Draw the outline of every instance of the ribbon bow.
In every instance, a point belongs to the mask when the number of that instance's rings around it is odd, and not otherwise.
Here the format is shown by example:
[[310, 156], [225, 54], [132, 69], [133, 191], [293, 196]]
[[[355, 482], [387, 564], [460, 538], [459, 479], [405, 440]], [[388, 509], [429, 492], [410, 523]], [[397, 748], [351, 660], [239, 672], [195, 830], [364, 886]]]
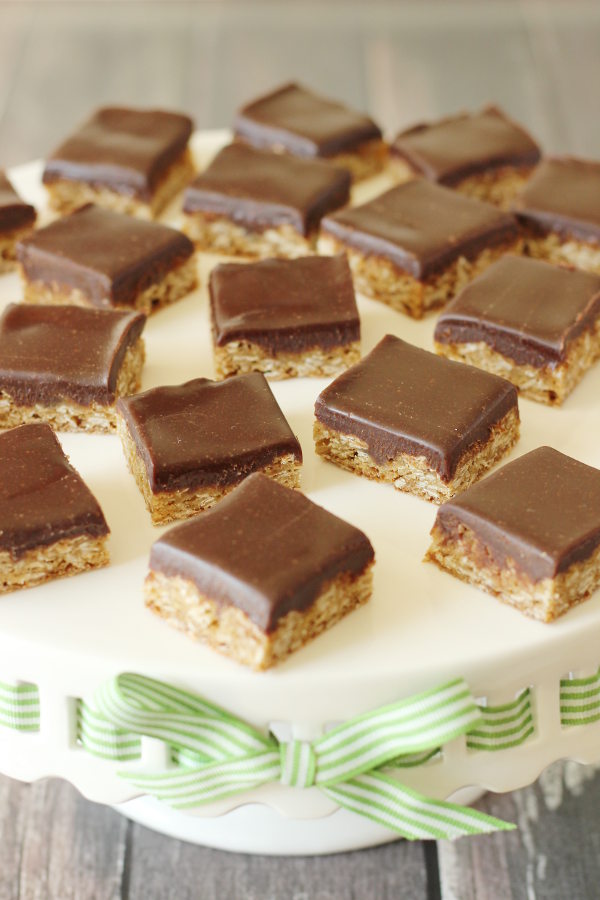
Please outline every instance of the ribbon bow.
[[389, 770], [416, 764], [429, 758], [445, 743], [481, 725], [481, 714], [463, 678], [349, 720], [311, 742], [295, 740], [279, 743], [273, 735], [264, 734], [220, 708], [195, 695], [147, 677], [125, 673], [104, 684], [95, 695], [96, 710], [109, 727], [162, 740], [172, 748], [180, 765], [157, 773], [122, 772], [118, 773], [134, 786], [178, 809], [191, 808], [254, 788], [260, 784], [277, 781], [296, 788], [317, 787], [340, 806], [369, 818], [409, 839], [440, 839], [510, 829], [514, 826], [473, 809], [426, 798], [393, 778]]

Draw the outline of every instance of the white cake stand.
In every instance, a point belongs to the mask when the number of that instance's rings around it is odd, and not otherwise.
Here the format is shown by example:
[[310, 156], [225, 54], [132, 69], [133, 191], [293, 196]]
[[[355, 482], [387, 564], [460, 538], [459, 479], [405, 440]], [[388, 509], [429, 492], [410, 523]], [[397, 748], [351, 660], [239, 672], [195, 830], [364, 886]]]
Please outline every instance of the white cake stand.
[[[315, 501], [363, 529], [373, 542], [377, 559], [373, 600], [271, 672], [252, 673], [171, 629], [144, 608], [141, 592], [150, 546], [162, 530], [153, 528], [115, 436], [61, 435], [64, 448], [101, 503], [111, 529], [111, 567], [0, 598], [0, 681], [31, 681], [40, 687], [41, 731], [30, 735], [0, 728], [0, 772], [28, 782], [48, 775], [66, 778], [91, 800], [113, 805], [131, 817], [169, 835], [225, 849], [261, 853], [310, 854], [354, 849], [394, 838], [381, 827], [338, 808], [315, 788], [301, 791], [274, 783], [188, 814], [173, 811], [146, 797], [142, 798], [116, 774], [115, 764], [92, 757], [76, 742], [76, 698], [89, 698], [100, 683], [122, 671], [134, 671], [191, 689], [259, 727], [288, 722], [299, 736], [317, 735], [328, 725], [463, 675], [475, 695], [493, 704], [511, 701], [524, 687], [531, 687], [536, 733], [518, 748], [493, 753], [468, 751], [462, 738], [445, 747], [440, 760], [406, 771], [404, 782], [432, 797], [448, 797], [463, 789], [509, 791], [529, 784], [553, 761], [568, 757], [588, 764], [600, 760], [600, 724], [562, 729], [559, 710], [559, 679], [569, 673], [592, 675], [600, 664], [600, 592], [551, 626], [535, 622], [422, 562], [436, 508], [416, 498], [354, 476], [318, 459], [312, 449], [313, 402], [326, 383], [316, 378], [273, 383], [274, 392], [304, 449], [302, 488]], [[200, 259], [202, 288], [148, 321], [144, 388], [213, 374], [205, 284], [213, 258]], [[522, 436], [510, 458], [546, 443], [589, 464], [600, 467], [600, 369], [588, 374], [563, 409], [550, 409], [521, 400]], [[417, 322], [360, 297], [364, 353], [389, 331], [426, 348], [432, 347], [433, 319]], [[46, 215], [38, 162], [11, 172], [17, 188]], [[227, 140], [226, 133], [196, 134], [195, 149], [201, 164]], [[21, 298], [19, 279], [13, 274], [0, 278], [0, 305]], [[143, 765], [162, 764], [167, 748], [143, 738]], [[388, 185], [384, 176], [360, 187], [359, 200]], [[165, 219], [178, 223], [178, 209], [173, 207]]]

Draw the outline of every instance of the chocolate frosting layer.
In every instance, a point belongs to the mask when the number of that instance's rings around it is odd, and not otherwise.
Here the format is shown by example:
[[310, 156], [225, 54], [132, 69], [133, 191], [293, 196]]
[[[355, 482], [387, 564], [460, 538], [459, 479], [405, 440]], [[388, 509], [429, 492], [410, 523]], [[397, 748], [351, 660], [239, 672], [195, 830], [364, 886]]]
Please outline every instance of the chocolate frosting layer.
[[167, 273], [190, 257], [194, 252], [193, 244], [184, 234], [168, 226], [143, 220], [88, 204], [75, 212], [36, 231], [18, 243], [17, 254], [27, 280], [54, 283], [65, 289], [76, 289], [82, 292], [93, 306], [103, 307], [132, 305], [138, 293], [161, 281]]
[[600, 276], [573, 269], [551, 265], [543, 261], [507, 255], [492, 265], [462, 291], [441, 314], [436, 325], [434, 339], [441, 344], [484, 342], [494, 350], [517, 363], [536, 367], [553, 366], [565, 360], [570, 343], [584, 331], [592, 329], [600, 314]]
[[490, 430], [512, 409], [517, 409], [517, 389], [506, 380], [462, 363], [453, 362], [407, 343], [392, 335], [386, 335], [368, 355], [333, 381], [318, 397], [315, 406], [315, 415], [320, 422], [337, 431], [357, 437], [365, 442], [369, 453], [378, 464], [384, 464], [402, 453], [424, 457], [446, 483], [452, 479], [461, 458], [475, 443], [489, 440]]
[[442, 119], [432, 123], [420, 123], [400, 133], [390, 147], [391, 155], [404, 159], [415, 172], [432, 181], [448, 185], [455, 185], [466, 177], [505, 166], [531, 166], [536, 164], [540, 157], [540, 149], [528, 133], [504, 114], [498, 107], [489, 106], [476, 113], [466, 113]]
[[282, 412], [264, 376], [259, 373], [250, 373], [219, 382], [199, 378], [177, 386], [159, 387], [131, 397], [118, 399], [117, 408], [124, 419], [144, 464], [153, 493], [206, 486], [233, 484], [284, 455], [293, 454], [299, 463], [302, 459], [301, 448]]
[[523, 190], [514, 201], [513, 210], [525, 225], [541, 233], [554, 232], [565, 238], [573, 238], [594, 243], [600, 242], [600, 162], [590, 161], [569, 157], [545, 158], [537, 168]]
[[45, 166], [43, 181], [47, 184], [64, 179], [106, 187], [118, 192], [149, 200], [168, 169], [185, 150], [192, 130], [192, 120], [186, 115], [158, 110], [144, 110], [115, 107], [106, 107], [98, 110], [52, 153]]
[[511, 560], [516, 569], [536, 582], [565, 571], [573, 564], [587, 559], [600, 544], [600, 471], [571, 458], [549, 447], [541, 447], [509, 463], [442, 505], [438, 510], [435, 527], [453, 538], [462, 525], [471, 529], [483, 546], [480, 565], [485, 566], [490, 560], [502, 567]]
[[247, 229], [257, 231], [288, 224], [303, 236], [315, 232], [322, 217], [346, 204], [349, 200], [351, 177], [349, 172], [319, 160], [306, 160], [283, 154], [276, 154], [256, 149], [243, 143], [233, 143], [220, 151], [210, 165], [185, 191], [183, 209], [188, 215], [197, 212], [226, 217]]
[[214, 340], [219, 347], [236, 340], [249, 340], [273, 354], [279, 351], [298, 352], [316, 347], [327, 349], [358, 341], [360, 337], [360, 326], [351, 273], [345, 255], [330, 257], [312, 256], [293, 260], [270, 259], [248, 264], [220, 264], [211, 271], [209, 285]]
[[7, 552], [17, 561], [29, 550], [81, 535], [88, 535], [95, 538], [107, 535], [109, 531], [100, 506], [80, 476], [70, 464], [50, 426], [46, 424], [29, 424], [0, 434], [0, 550]]
[[288, 83], [243, 107], [237, 114], [234, 125], [235, 136], [259, 148], [282, 148], [296, 156], [307, 157], [328, 157], [344, 152], [352, 152], [364, 142], [381, 138], [381, 131], [371, 118], [355, 111], [336, 101], [322, 97], [296, 83]]
[[42, 306], [23, 304], [9, 304], [0, 320], [0, 390], [7, 391], [20, 405], [31, 406], [38, 403], [49, 405], [62, 401], [73, 401], [84, 406], [94, 403], [108, 405], [114, 403], [118, 374], [127, 350], [141, 335], [146, 320], [144, 314], [89, 309], [73, 306]]
[[5, 172], [0, 169], [0, 234], [34, 225], [36, 218], [36, 211], [34, 207], [24, 202], [19, 196], [6, 176]]
[[364, 254], [380, 256], [416, 278], [423, 279], [444, 269], [460, 256], [472, 258], [485, 248], [517, 238], [518, 228], [515, 218], [488, 204], [463, 196], [452, 190], [421, 179], [414, 179], [385, 192], [364, 205], [347, 209], [322, 220], [322, 231]]
[[274, 631], [279, 620], [292, 610], [304, 611], [310, 606], [326, 583], [342, 573], [361, 574], [374, 558], [374, 551], [368, 539], [361, 531], [318, 506], [299, 492], [282, 486], [260, 474], [253, 474], [216, 505], [201, 515], [170, 530], [151, 547], [150, 569], [170, 577], [179, 576], [194, 583], [201, 593], [224, 605], [232, 605], [243, 611], [266, 634]]

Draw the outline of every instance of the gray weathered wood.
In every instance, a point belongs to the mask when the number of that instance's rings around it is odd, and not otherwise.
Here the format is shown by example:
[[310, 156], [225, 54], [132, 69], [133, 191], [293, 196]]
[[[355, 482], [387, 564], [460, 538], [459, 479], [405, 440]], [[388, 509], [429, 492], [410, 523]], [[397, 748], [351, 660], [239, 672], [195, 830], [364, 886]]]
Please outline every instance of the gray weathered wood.
[[600, 872], [600, 771], [569, 762], [554, 765], [544, 772], [536, 785], [507, 795], [487, 796], [477, 805], [482, 810], [518, 824], [517, 831], [438, 845], [440, 876], [443, 900], [496, 900], [501, 897], [519, 900], [563, 900], [567, 898], [597, 898]]
[[0, 900], [87, 900], [112, 900], [120, 896], [128, 825], [125, 819], [107, 807], [93, 805], [83, 799], [72, 786], [57, 780], [45, 780], [29, 786], [0, 777]]
[[153, 897], [172, 900], [220, 900], [224, 898], [239, 898], [245, 900], [366, 900], [391, 900], [400, 896], [417, 900], [427, 897], [427, 890], [422, 845], [400, 842], [365, 851], [324, 857], [304, 858], [261, 857], [226, 853], [172, 841], [136, 825], [133, 829], [131, 845], [131, 876], [129, 884], [129, 900], [148, 900], [148, 886], [152, 885]]
[[20, 892], [21, 850], [29, 812], [29, 787], [4, 777], [0, 777], [0, 900], [17, 900]]
[[55, 779], [28, 786], [0, 776], [0, 900], [112, 900], [121, 896], [137, 900], [222, 900], [289, 900], [362, 900], [369, 897], [385, 900], [403, 896], [420, 900], [428, 895], [422, 844], [401, 842], [366, 851], [319, 858], [268, 858], [221, 852], [173, 840], [131, 823], [112, 809], [85, 801], [70, 785]]
[[537, 74], [540, 103], [546, 108], [547, 120], [553, 130], [551, 149], [560, 152], [572, 153], [596, 158], [600, 157], [600, 122], [597, 115], [589, 114], [593, 101], [590, 92], [591, 85], [598, 83], [600, 72], [599, 34], [600, 30], [600, 5], [591, 3], [551, 4], [542, 0], [529, 0], [523, 5], [534, 70]]
[[568, 7], [531, 1], [505, 4], [380, 3], [335, 5], [258, 2], [252, 4], [106, 3], [3, 3], [0, 16], [0, 145], [9, 163], [44, 153], [97, 104], [111, 102], [164, 105], [188, 109], [202, 128], [227, 125], [240, 102], [280, 81], [295, 77], [358, 106], [368, 107], [390, 132], [417, 119], [496, 101], [531, 127], [549, 149], [594, 154], [600, 145], [600, 123], [588, 108], [589, 85], [596, 84], [600, 62], [597, 46], [600, 14], [594, 5], [579, 1]]
[[[568, 4], [529, 0], [506, 3], [324, 3], [230, 2], [212, 3], [0, 2], [0, 164], [11, 165], [45, 153], [97, 104], [115, 102], [187, 109], [202, 128], [227, 126], [239, 103], [279, 82], [293, 77], [369, 111], [391, 132], [416, 120], [496, 101], [531, 128], [547, 150], [600, 157], [600, 121], [593, 94], [600, 79], [600, 6], [588, 0], [574, 0]], [[53, 780], [27, 787], [0, 777], [0, 900], [115, 898], [244, 898], [314, 900], [435, 896], [435, 877], [427, 883], [423, 844], [400, 843], [344, 856], [308, 859], [246, 857], [186, 845], [130, 824], [115, 811], [86, 802], [69, 785]], [[441, 894], [444, 900], [466, 900], [594, 898], [600, 882], [600, 775], [571, 763], [551, 767], [536, 786], [502, 797], [485, 797], [480, 808], [518, 823], [519, 832], [438, 845]]]
[[19, 154], [21, 159], [45, 154], [96, 106], [114, 102], [142, 106], [178, 106], [188, 77], [188, 56], [189, 7], [174, 8], [167, 16], [162, 5], [115, 5], [111, 3], [79, 4], [35, 4], [35, 15], [28, 39], [24, 45], [18, 80], [13, 86], [0, 125], [0, 143], [11, 146], [11, 162], [16, 162], [14, 154]]
[[[133, 900], [212, 898], [287, 900], [354, 900], [405, 897], [414, 900], [429, 897], [422, 844], [401, 842], [360, 852], [317, 858], [265, 858], [226, 853], [185, 844], [131, 824], [113, 810], [87, 802], [70, 786], [60, 781], [46, 781], [29, 787], [0, 777], [0, 900], [47, 898], [58, 900], [129, 897]], [[595, 897], [600, 877], [600, 831], [597, 812], [600, 807], [600, 772], [571, 763], [553, 765], [533, 787], [504, 796], [487, 796], [478, 805], [485, 811], [517, 823], [519, 831], [439, 844], [441, 895], [444, 900], [497, 900], [501, 898], [552, 900], [574, 897], [583, 900]]]
[[9, 137], [2, 134], [2, 125], [14, 91], [18, 81], [25, 54], [24, 50], [27, 37], [30, 31], [33, 15], [33, 10], [23, 5], [19, 6], [7, 4], [4, 8], [0, 9], [0, 166], [14, 165], [19, 159], [18, 154], [18, 148], [13, 147]]

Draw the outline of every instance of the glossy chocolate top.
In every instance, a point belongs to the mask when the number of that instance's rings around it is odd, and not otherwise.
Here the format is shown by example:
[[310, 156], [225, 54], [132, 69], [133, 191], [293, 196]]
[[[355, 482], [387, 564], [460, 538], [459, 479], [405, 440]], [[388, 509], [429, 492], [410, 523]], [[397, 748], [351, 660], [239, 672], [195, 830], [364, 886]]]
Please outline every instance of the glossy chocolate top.
[[190, 257], [194, 252], [193, 244], [183, 233], [158, 223], [139, 220], [130, 216], [88, 204], [77, 211], [33, 233], [18, 244], [17, 255], [27, 280], [55, 283], [64, 288], [80, 290], [94, 307], [132, 306], [138, 293], [161, 281], [169, 271]]
[[185, 115], [159, 110], [142, 110], [117, 107], [106, 107], [98, 110], [52, 153], [45, 166], [43, 181], [48, 184], [61, 179], [84, 182], [149, 200], [168, 169], [185, 150], [192, 130], [192, 120]]
[[445, 268], [460, 256], [472, 258], [485, 248], [517, 238], [518, 228], [514, 217], [488, 204], [464, 196], [452, 190], [421, 179], [414, 179], [390, 190], [361, 206], [346, 209], [323, 220], [322, 231], [367, 255], [381, 256], [416, 278], [422, 279]]
[[409, 344], [389, 334], [368, 355], [333, 381], [317, 398], [315, 412], [317, 419], [334, 430], [365, 440], [369, 453], [377, 463], [384, 464], [401, 453], [424, 457], [446, 483], [451, 481], [462, 455], [478, 442], [487, 440], [492, 427], [517, 405], [517, 389], [506, 380], [462, 363], [452, 362]]
[[243, 107], [237, 115], [234, 125], [235, 136], [259, 148], [281, 148], [297, 156], [306, 157], [328, 157], [344, 152], [351, 152], [366, 141], [381, 138], [381, 129], [367, 116], [357, 112], [336, 101], [322, 97], [295, 83], [289, 83]]
[[361, 531], [320, 507], [299, 492], [282, 486], [261, 474], [253, 474], [210, 510], [190, 521], [170, 530], [151, 547], [150, 569], [171, 576], [180, 576], [193, 582], [203, 594], [225, 605], [232, 605], [241, 610], [265, 633], [272, 632], [280, 619], [292, 610], [305, 610], [312, 604], [326, 583], [342, 573], [360, 574], [374, 558], [374, 551], [368, 539]]
[[34, 207], [24, 202], [16, 192], [4, 172], [0, 169], [0, 234], [31, 226], [36, 222], [36, 211]]
[[109, 531], [100, 506], [80, 476], [70, 464], [50, 426], [30, 423], [0, 434], [0, 550], [7, 552], [17, 561], [29, 550], [81, 535], [96, 537], [107, 535]]
[[481, 563], [490, 558], [501, 567], [510, 559], [518, 570], [536, 582], [565, 571], [574, 563], [584, 560], [600, 545], [600, 470], [584, 464], [549, 447], [540, 447], [509, 463], [442, 505], [437, 512], [436, 527], [444, 533], [454, 536], [461, 525], [466, 525], [486, 548]]
[[314, 347], [331, 348], [360, 340], [360, 327], [351, 274], [345, 255], [330, 257], [312, 256], [293, 260], [270, 259], [248, 264], [220, 264], [211, 271], [209, 284], [214, 340], [220, 346], [234, 340], [248, 340], [271, 352], [284, 351], [297, 352]]
[[146, 470], [153, 492], [233, 484], [284, 455], [293, 454], [299, 463], [302, 458], [301, 448], [290, 428], [264, 376], [258, 372], [234, 377], [223, 382], [214, 382], [201, 377], [178, 386], [160, 387], [118, 401], [117, 408], [127, 425]]
[[507, 255], [488, 268], [462, 291], [441, 314], [436, 325], [434, 338], [437, 342], [451, 344], [484, 341], [494, 350], [517, 363], [539, 367], [557, 364], [565, 359], [569, 344], [586, 329], [591, 329], [600, 315], [600, 276], [553, 265], [537, 260]]
[[243, 143], [233, 143], [220, 151], [207, 169], [187, 188], [184, 198], [184, 212], [190, 214], [201, 212], [229, 218], [235, 223], [251, 230], [259, 230], [289, 224], [303, 236], [315, 231], [324, 215], [341, 207], [349, 201], [351, 177], [349, 172], [319, 160], [306, 160], [283, 154], [276, 154], [256, 149]]
[[436, 122], [418, 124], [400, 133], [391, 146], [392, 155], [404, 159], [415, 172], [430, 180], [449, 185], [455, 184], [467, 177], [504, 166], [531, 166], [536, 164], [540, 157], [539, 147], [525, 130], [511, 120], [497, 107], [489, 106], [476, 113], [466, 113], [442, 119]]
[[7, 391], [19, 404], [29, 406], [39, 403], [50, 405], [62, 400], [71, 400], [84, 406], [93, 403], [108, 405], [114, 403], [118, 374], [127, 350], [141, 335], [145, 322], [144, 314], [107, 310], [95, 310], [72, 306], [43, 306], [24, 304], [10, 304], [0, 319], [0, 389]]
[[537, 168], [523, 190], [514, 202], [513, 209], [523, 223], [542, 233], [554, 232], [565, 238], [572, 237], [583, 241], [600, 242], [600, 162], [590, 161], [568, 157], [544, 159]]

